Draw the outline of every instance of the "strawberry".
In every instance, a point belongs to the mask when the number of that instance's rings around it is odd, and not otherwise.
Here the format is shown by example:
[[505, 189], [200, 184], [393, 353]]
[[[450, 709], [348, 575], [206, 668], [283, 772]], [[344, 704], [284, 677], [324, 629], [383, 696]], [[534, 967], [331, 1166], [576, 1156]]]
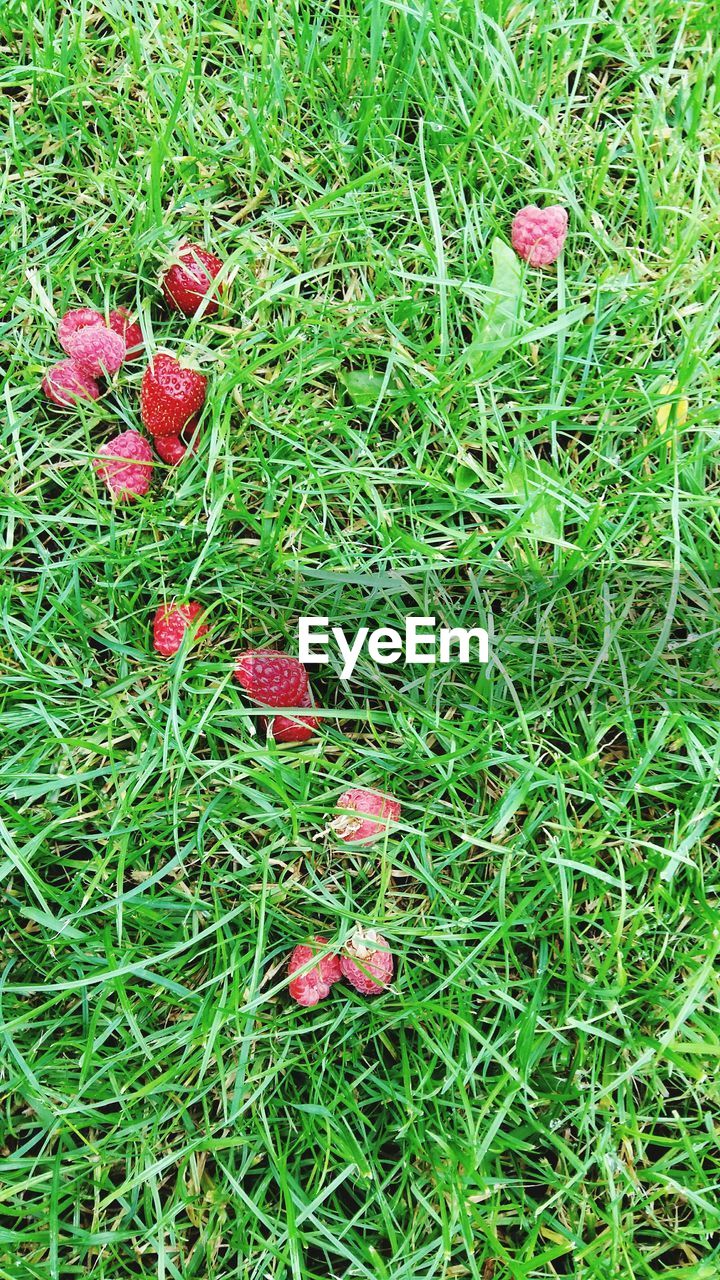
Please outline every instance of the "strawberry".
[[[301, 1006], [310, 1007], [315, 1005], [329, 994], [331, 986], [342, 978], [340, 959], [336, 954], [321, 955], [311, 967], [307, 968], [318, 954], [318, 950], [327, 946], [327, 939], [317, 934], [310, 944], [303, 944], [296, 946], [292, 953], [288, 968], [290, 980], [289, 987], [290, 996]], [[297, 974], [303, 967], [306, 972]]]
[[221, 260], [201, 246], [194, 244], [181, 244], [176, 250], [175, 259], [164, 272], [161, 283], [165, 297], [171, 307], [189, 316], [194, 315], [205, 299], [204, 315], [211, 316], [217, 313], [219, 303], [217, 294], [223, 291], [221, 284], [216, 291], [212, 285], [223, 265]]
[[[164, 657], [172, 657], [181, 646], [185, 633], [202, 611], [202, 606], [196, 602], [185, 604], [173, 604], [158, 607], [153, 620], [153, 642], [155, 650]], [[194, 635], [197, 639], [208, 632], [208, 626], [203, 624], [194, 628]]]
[[298, 659], [282, 652], [270, 649], [247, 650], [238, 656], [235, 666], [234, 675], [251, 699], [260, 704], [270, 707], [300, 707], [308, 704], [303, 702], [308, 693], [308, 677], [304, 666]]
[[120, 501], [131, 501], [146, 494], [149, 488], [152, 470], [152, 452], [148, 441], [136, 431], [130, 430], [117, 435], [98, 450], [98, 457], [93, 464], [99, 476], [105, 480], [113, 496]]
[[126, 361], [137, 359], [143, 352], [143, 336], [140, 324], [136, 321], [132, 321], [129, 314], [125, 307], [120, 307], [115, 310], [111, 311], [109, 317], [109, 328], [124, 339], [126, 346]]
[[154, 436], [178, 436], [190, 418], [202, 408], [206, 394], [207, 380], [199, 373], [181, 365], [173, 355], [159, 354], [154, 357], [143, 376], [141, 387], [141, 417], [144, 424]]
[[511, 235], [512, 246], [518, 255], [534, 267], [543, 267], [551, 264], [559, 257], [566, 239], [568, 227], [568, 213], [562, 206], [553, 205], [542, 208], [530, 205], [523, 208], [516, 214], [512, 224]]
[[337, 801], [337, 809], [351, 811], [339, 814], [330, 824], [330, 829], [339, 840], [363, 844], [371, 843], [385, 833], [390, 824], [399, 821], [401, 806], [394, 798], [379, 792], [362, 788], [351, 788], [344, 792]]
[[80, 400], [97, 400], [101, 394], [99, 385], [86, 369], [71, 358], [61, 361], [50, 368], [43, 378], [42, 387], [46, 396], [55, 404], [64, 407], [72, 406]]
[[94, 324], [81, 327], [67, 337], [66, 347], [74, 361], [93, 377], [112, 377], [117, 373], [125, 358], [126, 346], [124, 338], [102, 324]]
[[63, 315], [58, 324], [58, 339], [61, 346], [68, 355], [72, 356], [72, 352], [68, 344], [71, 338], [85, 328], [97, 325], [104, 325], [104, 319], [101, 313], [92, 308], [86, 307], [69, 310]]
[[197, 429], [199, 414], [195, 414], [188, 422], [179, 436], [156, 436], [154, 442], [156, 451], [161, 459], [169, 465], [176, 466], [181, 462], [188, 452], [195, 454], [198, 448], [199, 436]]
[[363, 995], [377, 995], [392, 982], [394, 966], [393, 958], [388, 941], [374, 929], [364, 930], [357, 928], [355, 932], [345, 943], [340, 962], [343, 976]]
[[[302, 742], [308, 740], [313, 736], [318, 727], [318, 720], [315, 716], [301, 717], [290, 717], [283, 715], [278, 715], [267, 721], [267, 733], [277, 742], [283, 743]], [[304, 707], [313, 708], [315, 705], [312, 693], [309, 686], [302, 700], [298, 705]]]

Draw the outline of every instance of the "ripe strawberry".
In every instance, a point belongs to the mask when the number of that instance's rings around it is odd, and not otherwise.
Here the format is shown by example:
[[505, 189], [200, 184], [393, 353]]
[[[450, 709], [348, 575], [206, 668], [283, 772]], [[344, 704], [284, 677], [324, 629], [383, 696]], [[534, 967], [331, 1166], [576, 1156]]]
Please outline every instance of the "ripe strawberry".
[[212, 283], [223, 266], [221, 260], [201, 246], [194, 244], [182, 244], [175, 250], [175, 259], [165, 271], [161, 282], [164, 295], [171, 307], [188, 315], [193, 315], [207, 297], [204, 314], [209, 317], [217, 313], [219, 303], [217, 294], [222, 292], [222, 284], [215, 290]]
[[110, 312], [109, 321], [109, 327], [114, 333], [118, 334], [124, 339], [126, 346], [126, 361], [137, 359], [143, 352], [143, 336], [140, 324], [136, 321], [132, 321], [126, 308], [120, 307]]
[[68, 344], [71, 338], [85, 328], [97, 325], [104, 325], [104, 319], [101, 313], [92, 308], [85, 307], [70, 310], [63, 315], [58, 324], [58, 339], [62, 348], [69, 356], [73, 354]]
[[568, 227], [568, 213], [562, 206], [552, 205], [542, 209], [536, 206], [529, 205], [520, 210], [513, 220], [511, 234], [512, 245], [516, 252], [533, 267], [542, 267], [552, 264], [559, 256], [565, 243]]
[[117, 373], [125, 358], [126, 346], [124, 338], [101, 323], [82, 327], [67, 337], [66, 347], [74, 361], [93, 377], [112, 377]]
[[344, 792], [337, 801], [337, 809], [352, 811], [348, 813], [340, 813], [330, 824], [330, 829], [338, 839], [348, 842], [367, 844], [372, 842], [384, 834], [390, 824], [399, 821], [402, 806], [392, 797], [372, 790], [361, 788], [351, 788]]
[[327, 954], [319, 958], [314, 965], [296, 976], [297, 972], [312, 962], [320, 949], [327, 946], [327, 939], [317, 934], [311, 944], [296, 946], [292, 953], [288, 968], [290, 978], [289, 989], [290, 996], [300, 1005], [306, 1007], [314, 1006], [328, 995], [333, 984], [341, 979], [342, 975], [339, 957], [334, 954]]
[[167, 354], [159, 354], [154, 357], [143, 376], [141, 387], [141, 417], [144, 424], [154, 436], [178, 436], [190, 418], [202, 408], [206, 393], [207, 379], [193, 370], [182, 366], [174, 356]]
[[374, 929], [364, 930], [358, 928], [352, 936], [346, 941], [340, 961], [343, 976], [363, 995], [376, 995], [389, 985], [393, 977], [394, 963], [389, 944], [385, 938]]
[[188, 452], [194, 455], [197, 451], [199, 439], [199, 432], [197, 428], [199, 414], [195, 414], [187, 423], [179, 436], [158, 436], [154, 438], [155, 449], [162, 460], [169, 465], [176, 466], [181, 462]]
[[237, 657], [234, 675], [251, 699], [260, 704], [271, 707], [299, 707], [305, 705], [303, 701], [308, 692], [308, 677], [304, 666], [298, 659], [282, 652], [270, 649], [248, 650]]
[[100, 387], [94, 378], [81, 366], [73, 358], [61, 361], [50, 368], [43, 378], [42, 387], [46, 396], [55, 404], [64, 407], [72, 406], [80, 400], [97, 400], [100, 396]]
[[[181, 646], [186, 631], [193, 624], [198, 614], [202, 612], [202, 607], [197, 601], [186, 604], [174, 604], [158, 607], [153, 622], [153, 642], [155, 650], [165, 657], [172, 657]], [[194, 631], [195, 639], [207, 633], [208, 625], [198, 625]]]
[[[283, 743], [302, 742], [308, 740], [313, 736], [318, 727], [318, 718], [313, 716], [303, 717], [291, 717], [283, 715], [279, 715], [270, 719], [267, 723], [267, 733], [277, 742]], [[309, 687], [298, 706], [313, 708], [315, 705], [312, 693]]]
[[113, 496], [120, 501], [131, 501], [146, 494], [149, 488], [152, 470], [152, 452], [148, 441], [136, 431], [128, 430], [116, 436], [101, 447], [98, 452], [98, 457], [93, 464], [99, 476], [105, 480]]

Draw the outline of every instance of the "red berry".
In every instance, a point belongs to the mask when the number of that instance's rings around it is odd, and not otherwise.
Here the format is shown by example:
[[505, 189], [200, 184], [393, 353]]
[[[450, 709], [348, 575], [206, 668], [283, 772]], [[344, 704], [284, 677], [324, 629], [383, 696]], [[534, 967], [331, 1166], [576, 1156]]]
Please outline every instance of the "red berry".
[[533, 267], [542, 267], [552, 264], [559, 256], [565, 243], [568, 227], [568, 213], [562, 206], [552, 205], [543, 209], [531, 205], [523, 208], [516, 214], [512, 224], [511, 239], [514, 250]]
[[126, 346], [124, 338], [101, 324], [84, 326], [68, 336], [66, 347], [73, 359], [89, 374], [94, 377], [111, 377], [117, 373], [125, 358]]
[[[158, 607], [153, 622], [153, 642], [155, 650], [165, 657], [172, 657], [181, 646], [185, 633], [202, 610], [202, 606], [196, 602], [185, 604], [174, 604]], [[196, 639], [208, 632], [208, 625], [198, 625], [194, 632]]]
[[159, 354], [154, 357], [143, 376], [141, 387], [141, 417], [144, 424], [154, 436], [178, 436], [190, 418], [202, 408], [205, 399], [207, 379], [194, 370], [182, 366], [174, 356], [167, 354]]
[[341, 979], [342, 975], [339, 957], [334, 954], [327, 954], [321, 957], [305, 972], [295, 976], [298, 970], [310, 964], [318, 954], [318, 950], [327, 946], [327, 939], [317, 934], [313, 940], [313, 944], [296, 946], [293, 951], [289, 963], [288, 972], [290, 977], [289, 992], [292, 998], [299, 1004], [306, 1007], [314, 1006], [328, 995], [333, 984]]
[[79, 400], [97, 400], [100, 395], [100, 387], [90, 373], [71, 358], [60, 361], [49, 369], [43, 378], [42, 387], [45, 394], [54, 404], [66, 407], [74, 405]]
[[101, 313], [92, 308], [85, 307], [70, 310], [63, 315], [58, 324], [58, 339], [61, 346], [69, 356], [73, 354], [68, 344], [71, 338], [85, 328], [97, 325], [104, 325], [105, 321]]
[[377, 995], [392, 982], [394, 966], [393, 957], [388, 942], [383, 936], [373, 929], [365, 931], [358, 928], [353, 936], [346, 941], [341, 958], [341, 968], [343, 976], [363, 995]]
[[217, 313], [219, 302], [217, 294], [222, 291], [222, 284], [215, 290], [212, 283], [222, 268], [221, 260], [201, 246], [194, 244], [182, 244], [176, 250], [175, 259], [166, 270], [162, 278], [162, 288], [166, 299], [172, 308], [180, 311], [187, 315], [193, 315], [207, 297], [204, 313], [208, 317]]
[[196, 454], [199, 440], [199, 433], [197, 429], [199, 414], [195, 414], [187, 423], [179, 436], [158, 436], [154, 438], [155, 449], [162, 460], [169, 465], [176, 466], [181, 462], [188, 452]]
[[353, 788], [344, 792], [337, 801], [337, 808], [348, 812], [342, 812], [330, 823], [330, 830], [342, 841], [367, 844], [384, 835], [390, 824], [399, 821], [402, 806], [392, 797], [373, 790], [361, 788]]
[[271, 707], [299, 707], [304, 705], [303, 700], [308, 694], [308, 675], [303, 665], [297, 658], [271, 649], [247, 650], [238, 656], [235, 666], [234, 675], [251, 699], [258, 703]]
[[98, 457], [93, 464], [99, 476], [105, 480], [113, 496], [122, 501], [131, 501], [146, 494], [149, 488], [152, 470], [152, 452], [149, 442], [136, 431], [130, 430], [117, 435], [98, 450]]
[[[313, 736], [318, 727], [318, 720], [315, 716], [303, 717], [290, 717], [279, 714], [268, 721], [268, 733], [276, 742], [287, 743], [306, 741]], [[298, 706], [311, 708], [315, 705], [309, 685], [304, 696]]]
[[140, 324], [136, 321], [132, 321], [126, 308], [120, 307], [110, 312], [109, 321], [109, 327], [114, 333], [118, 334], [124, 339], [126, 346], [126, 361], [137, 359], [143, 352], [143, 336]]

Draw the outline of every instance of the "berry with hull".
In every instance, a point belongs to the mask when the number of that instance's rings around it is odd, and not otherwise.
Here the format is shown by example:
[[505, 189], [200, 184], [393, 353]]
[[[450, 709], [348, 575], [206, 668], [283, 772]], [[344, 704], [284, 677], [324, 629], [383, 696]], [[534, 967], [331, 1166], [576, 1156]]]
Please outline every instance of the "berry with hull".
[[162, 279], [162, 288], [166, 299], [172, 308], [190, 316], [194, 314], [207, 297], [204, 314], [210, 316], [216, 314], [219, 306], [218, 291], [212, 284], [224, 265], [214, 254], [196, 244], [181, 244], [175, 252], [175, 259], [164, 272]]
[[[153, 644], [156, 651], [164, 657], [174, 656], [180, 648], [186, 631], [191, 628], [197, 617], [202, 611], [202, 606], [196, 602], [185, 604], [174, 603], [166, 606], [160, 606], [156, 611], [153, 622]], [[202, 624], [195, 629], [195, 637], [198, 638], [207, 633], [209, 626]]]
[[99, 385], [93, 376], [73, 359], [68, 358], [51, 367], [43, 378], [42, 387], [45, 394], [53, 403], [62, 407], [71, 407], [80, 400], [97, 400], [101, 394]]
[[93, 377], [112, 377], [117, 373], [124, 361], [126, 353], [126, 346], [124, 338], [101, 323], [80, 328], [68, 337], [66, 347], [74, 361]]
[[109, 328], [115, 333], [122, 337], [126, 345], [126, 362], [136, 359], [143, 353], [143, 336], [140, 324], [136, 321], [132, 320], [126, 308], [120, 307], [115, 310], [111, 311], [109, 317]]
[[394, 969], [393, 957], [388, 941], [375, 929], [365, 930], [358, 928], [346, 942], [341, 957], [341, 968], [343, 976], [363, 995], [377, 995], [390, 985]]
[[120, 501], [132, 501], [146, 494], [150, 485], [152, 469], [152, 452], [149, 442], [136, 431], [130, 430], [117, 435], [100, 448], [94, 466], [98, 474], [107, 484], [113, 496]]
[[205, 400], [207, 379], [196, 371], [183, 366], [173, 355], [160, 354], [155, 356], [143, 375], [141, 387], [141, 417], [144, 425], [155, 436], [178, 436], [191, 418], [201, 410]]
[[512, 245], [516, 253], [533, 267], [543, 267], [554, 263], [562, 251], [568, 231], [568, 213], [561, 205], [552, 205], [541, 209], [536, 206], [526, 206], [516, 214], [512, 224], [511, 239]]
[[[276, 742], [287, 743], [304, 742], [313, 737], [318, 727], [318, 718], [313, 716], [299, 717], [279, 715], [269, 720], [267, 728], [268, 733]], [[309, 685], [305, 697], [298, 705], [303, 707], [314, 708], [315, 704]]]
[[[288, 968], [290, 980], [289, 987], [290, 996], [301, 1006], [310, 1007], [327, 997], [333, 984], [342, 978], [340, 958], [334, 954], [321, 955], [315, 960], [321, 948], [328, 947], [327, 939], [317, 934], [310, 944], [303, 944], [296, 946], [292, 953]], [[297, 972], [306, 967], [306, 973]]]
[[58, 325], [58, 339], [61, 346], [68, 355], [73, 354], [69, 344], [72, 338], [84, 329], [92, 326], [105, 324], [102, 314], [93, 308], [84, 307], [73, 309], [65, 313], [61, 318]]
[[370, 843], [384, 835], [389, 825], [398, 821], [400, 817], [401, 809], [399, 802], [390, 796], [376, 791], [363, 788], [352, 788], [342, 793], [337, 802], [337, 808], [346, 812], [342, 812], [330, 823], [330, 829], [337, 838], [343, 841], [364, 844]]
[[304, 701], [308, 693], [308, 677], [304, 666], [298, 659], [282, 652], [270, 649], [247, 650], [236, 658], [234, 676], [251, 699], [258, 703], [269, 707], [292, 708], [307, 705]]

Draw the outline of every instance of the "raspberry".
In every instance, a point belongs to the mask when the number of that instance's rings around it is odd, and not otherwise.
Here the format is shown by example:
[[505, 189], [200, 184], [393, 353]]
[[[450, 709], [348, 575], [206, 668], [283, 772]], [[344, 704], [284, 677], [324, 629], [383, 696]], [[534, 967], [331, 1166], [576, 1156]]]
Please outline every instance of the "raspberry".
[[188, 315], [193, 315], [207, 297], [204, 314], [209, 317], [217, 313], [219, 302], [217, 293], [222, 291], [222, 285], [215, 291], [213, 287], [214, 280], [222, 268], [221, 260], [201, 246], [194, 244], [181, 244], [176, 251], [176, 260], [166, 269], [161, 282], [164, 295], [171, 307]]
[[49, 369], [43, 378], [42, 387], [45, 394], [56, 405], [67, 407], [76, 404], [78, 400], [97, 400], [100, 395], [100, 388], [94, 378], [80, 365], [73, 358], [60, 361]]
[[[283, 743], [302, 742], [312, 738], [318, 726], [318, 720], [315, 716], [303, 717], [290, 717], [282, 715], [278, 715], [269, 720], [267, 727], [268, 734], [277, 742]], [[309, 686], [302, 700], [298, 705], [304, 707], [313, 708], [315, 704]]]
[[58, 326], [58, 339], [61, 346], [69, 356], [73, 354], [68, 341], [83, 329], [97, 325], [104, 325], [104, 319], [101, 313], [92, 308], [85, 307], [71, 310], [65, 313], [60, 320]]
[[[158, 607], [153, 622], [153, 642], [155, 650], [165, 657], [172, 657], [181, 646], [186, 630], [191, 627], [198, 614], [202, 612], [202, 607], [197, 601], [186, 604], [173, 604]], [[196, 639], [208, 632], [208, 625], [198, 625], [194, 633]]]
[[533, 267], [542, 267], [552, 264], [559, 256], [565, 243], [568, 227], [568, 213], [562, 206], [552, 205], [542, 209], [536, 206], [526, 206], [516, 214], [512, 224], [511, 240], [514, 250]]
[[124, 338], [101, 324], [84, 326], [68, 336], [66, 346], [72, 358], [89, 374], [94, 377], [111, 377], [117, 373], [125, 358], [126, 346]]
[[109, 328], [124, 339], [126, 346], [126, 361], [137, 359], [143, 352], [143, 336], [140, 324], [136, 321], [132, 321], [126, 308], [120, 307], [110, 312], [109, 321]]
[[149, 488], [152, 470], [152, 452], [148, 441], [136, 431], [130, 430], [117, 435], [98, 450], [98, 457], [93, 464], [99, 476], [105, 480], [113, 496], [120, 501], [131, 501], [146, 494]]
[[386, 939], [374, 929], [364, 930], [358, 928], [345, 944], [341, 958], [341, 968], [343, 976], [363, 995], [376, 995], [389, 985], [392, 979], [394, 966], [392, 952]]
[[317, 934], [311, 944], [303, 944], [296, 946], [292, 953], [288, 968], [290, 978], [289, 989], [290, 996], [300, 1005], [306, 1007], [314, 1006], [328, 995], [333, 984], [341, 979], [342, 975], [339, 957], [334, 954], [327, 954], [319, 958], [313, 966], [296, 977], [297, 971], [310, 964], [318, 954], [318, 950], [327, 946], [327, 939]]
[[176, 466], [181, 462], [188, 452], [195, 454], [198, 448], [199, 436], [197, 429], [199, 414], [195, 414], [187, 423], [179, 436], [158, 436], [154, 438], [155, 449], [162, 460], [169, 465]]
[[392, 797], [375, 791], [362, 788], [353, 788], [344, 792], [337, 801], [337, 808], [341, 810], [350, 810], [350, 813], [340, 813], [330, 824], [330, 829], [338, 839], [348, 842], [367, 844], [384, 835], [390, 824], [399, 821], [402, 806]]
[[248, 650], [237, 657], [234, 675], [251, 699], [260, 704], [271, 707], [300, 707], [307, 704], [302, 701], [308, 694], [308, 675], [303, 665], [298, 659], [279, 651], [269, 649]]
[[143, 375], [141, 390], [141, 417], [144, 424], [154, 436], [178, 436], [187, 423], [203, 407], [208, 380], [197, 372], [181, 365], [176, 358], [168, 354], [160, 354], [155, 356]]

